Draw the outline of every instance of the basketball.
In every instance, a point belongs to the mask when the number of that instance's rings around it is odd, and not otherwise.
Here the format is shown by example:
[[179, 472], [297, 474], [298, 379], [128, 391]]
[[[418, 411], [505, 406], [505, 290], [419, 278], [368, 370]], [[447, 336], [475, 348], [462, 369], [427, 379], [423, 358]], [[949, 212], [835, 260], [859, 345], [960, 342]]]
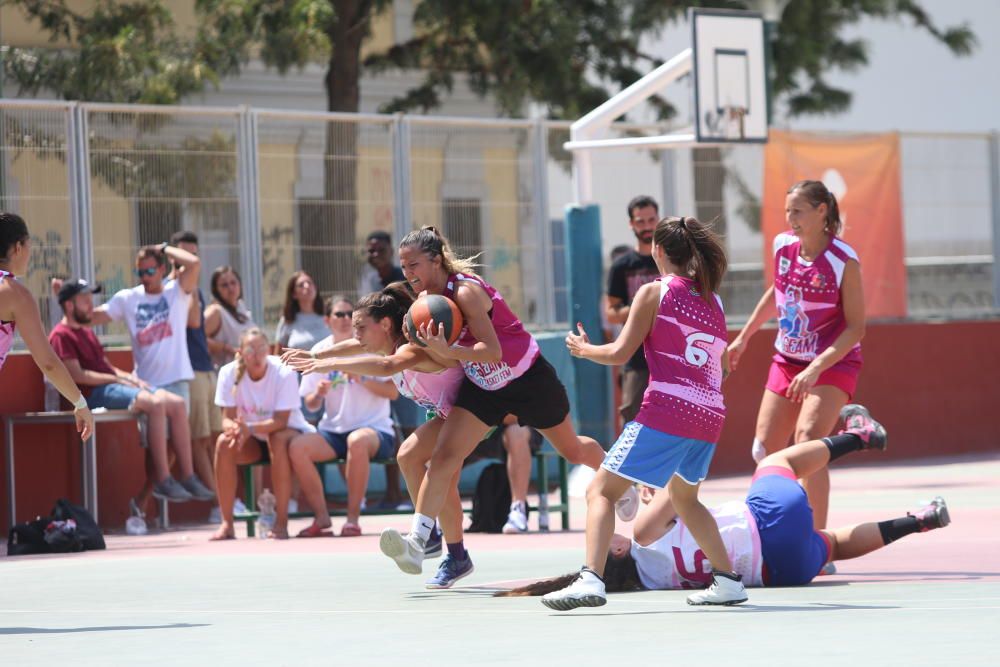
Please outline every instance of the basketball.
[[458, 338], [464, 323], [462, 314], [457, 305], [447, 297], [439, 295], [426, 295], [415, 300], [409, 309], [404, 319], [404, 326], [407, 331], [411, 342], [421, 346], [426, 346], [416, 338], [418, 330], [426, 323], [429, 327], [432, 322], [436, 325], [442, 325], [445, 336], [449, 344], [453, 344]]

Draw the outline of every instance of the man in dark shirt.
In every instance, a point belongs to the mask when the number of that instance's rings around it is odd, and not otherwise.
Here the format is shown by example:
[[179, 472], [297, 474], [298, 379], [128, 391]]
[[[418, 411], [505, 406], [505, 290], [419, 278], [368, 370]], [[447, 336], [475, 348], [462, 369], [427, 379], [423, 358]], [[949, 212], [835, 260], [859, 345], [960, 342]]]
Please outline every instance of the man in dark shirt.
[[[650, 196], [637, 196], [628, 203], [629, 224], [636, 238], [636, 245], [613, 262], [609, 273], [605, 312], [606, 319], [611, 324], [624, 324], [627, 320], [632, 300], [641, 286], [656, 279], [660, 275], [652, 256], [652, 246], [653, 232], [659, 220], [658, 203]], [[622, 403], [619, 409], [624, 423], [632, 421], [638, 413], [649, 378], [648, 370], [642, 346], [622, 368]]]
[[386, 232], [379, 229], [368, 234], [366, 242], [367, 263], [362, 269], [358, 284], [358, 298], [380, 290], [393, 282], [405, 280], [402, 270], [393, 260], [393, 250], [391, 236]]

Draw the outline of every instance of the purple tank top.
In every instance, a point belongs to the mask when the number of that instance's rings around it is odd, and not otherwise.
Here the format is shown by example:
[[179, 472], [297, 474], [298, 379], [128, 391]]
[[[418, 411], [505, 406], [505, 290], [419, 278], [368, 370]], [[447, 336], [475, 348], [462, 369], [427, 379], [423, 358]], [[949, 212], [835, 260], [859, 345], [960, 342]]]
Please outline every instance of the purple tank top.
[[[799, 256], [801, 246], [798, 238], [792, 234], [780, 233], [774, 239], [774, 291], [778, 314], [778, 331], [775, 342], [775, 361], [783, 359], [806, 364], [831, 345], [846, 327], [840, 289], [847, 261], [859, 259], [854, 250], [839, 238], [832, 238], [826, 250], [810, 263]], [[860, 343], [854, 346], [839, 363], [861, 363]]]
[[[0, 321], [0, 367], [1, 369], [14, 342], [15, 330], [15, 322]], [[8, 272], [0, 270], [0, 283], [9, 277], [13, 280], [13, 276]]]
[[727, 343], [727, 329], [721, 300], [716, 294], [709, 304], [699, 293], [691, 279], [671, 275], [657, 279], [660, 291], [660, 302], [655, 322], [644, 342], [644, 351], [650, 373], [650, 378], [636, 422], [671, 435], [714, 443], [718, 442], [725, 417], [725, 407], [721, 390], [722, 376], [722, 359]]
[[394, 382], [400, 394], [412, 400], [422, 407], [429, 411], [433, 411], [436, 415], [446, 418], [453, 406], [463, 379], [465, 375], [461, 366], [455, 366], [436, 373], [431, 373], [409, 370], [405, 370], [392, 376]]
[[[489, 314], [502, 350], [502, 359], [496, 363], [462, 362], [462, 366], [467, 377], [475, 384], [484, 390], [491, 391], [502, 388], [525, 373], [539, 356], [540, 352], [536, 341], [510, 309], [502, 297], [493, 287], [477, 276], [458, 274], [450, 274], [443, 295], [453, 300], [459, 282], [468, 281], [478, 285], [486, 291], [492, 301], [492, 307]], [[473, 347], [477, 340], [465, 325], [456, 344], [465, 347]]]

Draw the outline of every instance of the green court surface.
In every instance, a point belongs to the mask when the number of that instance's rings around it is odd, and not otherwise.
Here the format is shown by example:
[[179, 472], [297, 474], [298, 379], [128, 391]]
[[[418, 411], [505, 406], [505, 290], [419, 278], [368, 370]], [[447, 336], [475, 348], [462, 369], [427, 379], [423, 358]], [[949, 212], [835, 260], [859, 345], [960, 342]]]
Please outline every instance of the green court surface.
[[[438, 562], [426, 562], [424, 577], [405, 576], [377, 551], [377, 533], [384, 525], [406, 527], [407, 517], [370, 518], [364, 522], [365, 537], [279, 541], [241, 539], [226, 543], [206, 543], [211, 527], [198, 527], [142, 537], [110, 536], [108, 552], [0, 559], [0, 665], [477, 665], [612, 665], [621, 661], [693, 662], [706, 665], [1000, 665], [1000, 652], [995, 639], [1000, 617], [1000, 456], [953, 461], [935, 460], [904, 466], [837, 467], [833, 473], [831, 525], [899, 517], [923, 498], [942, 494], [948, 501], [953, 523], [945, 529], [914, 535], [860, 559], [838, 563], [839, 572], [801, 588], [752, 589], [749, 603], [729, 609], [687, 607], [683, 591], [613, 594], [605, 607], [558, 614], [543, 607], [536, 598], [491, 598], [491, 591], [522, 581], [576, 570], [582, 558], [584, 504], [576, 500], [573, 532], [467, 536], [477, 571], [451, 591], [427, 591], [421, 586]], [[747, 479], [727, 478], [706, 482], [703, 500], [710, 504], [742, 497]]]

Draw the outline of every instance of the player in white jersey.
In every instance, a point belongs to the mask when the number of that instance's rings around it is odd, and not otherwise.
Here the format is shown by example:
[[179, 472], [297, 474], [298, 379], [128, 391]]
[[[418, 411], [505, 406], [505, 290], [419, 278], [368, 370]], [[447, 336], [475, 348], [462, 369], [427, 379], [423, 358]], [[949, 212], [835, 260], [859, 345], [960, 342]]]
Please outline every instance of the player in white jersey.
[[[945, 501], [939, 497], [917, 512], [895, 519], [817, 531], [813, 529], [811, 512], [805, 493], [795, 480], [848, 453], [864, 449], [885, 450], [887, 433], [860, 405], [849, 405], [844, 408], [845, 429], [835, 436], [798, 444], [768, 456], [760, 462], [745, 501], [732, 502], [710, 510], [717, 522], [731, 560], [747, 587], [805, 585], [817, 575], [825, 563], [863, 556], [907, 535], [943, 527], [951, 523]], [[615, 534], [608, 553], [604, 577], [607, 592], [638, 590], [686, 589], [706, 587], [711, 581], [711, 566], [672, 507], [668, 493], [659, 490], [636, 520], [633, 539]], [[495, 594], [499, 596], [541, 595], [560, 589], [577, 577], [576, 573]]]

